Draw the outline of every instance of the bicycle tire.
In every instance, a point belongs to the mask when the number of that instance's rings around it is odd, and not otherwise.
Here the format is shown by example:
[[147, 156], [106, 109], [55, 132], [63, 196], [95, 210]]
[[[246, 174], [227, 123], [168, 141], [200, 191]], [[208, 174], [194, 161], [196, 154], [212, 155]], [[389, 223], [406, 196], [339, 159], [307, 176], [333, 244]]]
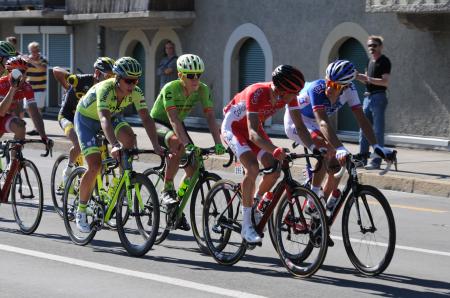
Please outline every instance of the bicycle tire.
[[[20, 231], [25, 234], [31, 234], [38, 228], [42, 215], [44, 202], [42, 181], [38, 169], [34, 163], [29, 160], [25, 159], [21, 162], [21, 166], [13, 181], [13, 185], [11, 187], [11, 196], [13, 212], [16, 222], [19, 226]], [[38, 187], [37, 191], [34, 191], [34, 187]], [[39, 195], [36, 200], [35, 194]]]
[[[311, 277], [321, 266], [325, 258], [328, 248], [327, 243], [328, 227], [325, 212], [318, 197], [310, 190], [301, 186], [297, 186], [292, 191], [291, 198], [286, 193], [279, 203], [275, 219], [275, 228], [277, 244], [277, 250], [284, 267], [293, 275], [299, 277]], [[304, 211], [307, 199], [312, 199], [316, 210], [311, 215]], [[286, 236], [283, 232], [287, 232]]]
[[[209, 253], [207, 246], [204, 239], [203, 226], [202, 222], [203, 210], [207, 194], [212, 187], [217, 181], [221, 180], [221, 177], [215, 173], [205, 172], [205, 174], [202, 178], [198, 180], [192, 192], [191, 198], [190, 211], [190, 218], [191, 228], [195, 239], [201, 251], [205, 253]], [[198, 227], [200, 225], [200, 233]], [[206, 189], [203, 187], [206, 186]]]
[[[136, 192], [129, 199], [124, 183], [119, 192], [117, 207], [117, 230], [122, 244], [129, 255], [139, 257], [144, 255], [150, 250], [154, 243], [157, 235], [159, 224], [159, 203], [154, 186], [147, 176], [143, 174], [135, 173], [131, 179], [133, 187], [131, 191], [138, 189], [144, 205], [144, 209], [140, 209], [140, 203]], [[127, 212], [128, 219], [124, 221], [122, 216], [124, 211]], [[144, 193], [143, 188], [145, 187], [147, 193]], [[131, 201], [132, 207], [128, 208]], [[136, 243], [139, 239], [142, 243]], [[151, 227], [149, 231], [147, 227]]]
[[[79, 183], [81, 178], [87, 169], [83, 167], [76, 167], [69, 176], [65, 188], [63, 198], [63, 217], [66, 230], [72, 242], [78, 245], [84, 246], [88, 244], [94, 237], [96, 233], [96, 229], [93, 228], [93, 222], [90, 223], [91, 227], [91, 233], [82, 233], [77, 231], [75, 220], [76, 212], [78, 207], [79, 201]], [[94, 189], [98, 186], [96, 185]]]
[[[247, 247], [247, 243], [241, 238], [242, 218], [242, 214], [240, 210], [242, 199], [240, 193], [235, 191], [238, 185], [234, 182], [229, 180], [220, 180], [216, 182], [207, 195], [203, 212], [203, 222], [204, 236], [209, 252], [216, 262], [222, 265], [232, 265], [239, 261], [245, 254]], [[218, 207], [221, 202], [226, 208]]]
[[[166, 239], [170, 232], [170, 229], [167, 228], [167, 211], [166, 207], [161, 204], [161, 201], [159, 205], [160, 212], [160, 216], [158, 234], [155, 240], [155, 244], [159, 245]], [[164, 187], [164, 172], [155, 170], [153, 168], [149, 168], [142, 173], [147, 176], [150, 180], [154, 186], [157, 194], [161, 193]]]
[[[367, 185], [361, 185], [358, 189], [357, 195], [351, 195], [344, 207], [342, 224], [343, 242], [348, 256], [351, 262], [358, 271], [363, 274], [369, 276], [375, 276], [381, 274], [389, 266], [395, 250], [396, 236], [395, 220], [390, 206], [386, 198], [377, 188]], [[370, 224], [370, 215], [374, 221], [386, 216], [386, 223], [379, 224], [378, 220], [375, 224], [375, 231], [370, 229], [374, 227], [368, 229], [364, 226], [360, 226], [357, 221], [357, 207], [359, 207], [361, 219], [361, 225], [366, 225]], [[380, 260], [360, 260], [363, 256], [358, 254], [361, 250], [361, 246], [367, 244], [364, 248], [364, 255], [373, 258], [378, 255]], [[354, 222], [355, 230], [350, 229], [350, 224]], [[385, 243], [378, 243], [380, 239], [388, 242], [387, 247]], [[378, 234], [374, 236], [374, 232], [385, 232], [385, 234]], [[370, 244], [374, 244], [374, 249], [369, 248]], [[362, 239], [355, 239], [359, 234]], [[362, 218], [365, 214], [368, 218]]]
[[56, 212], [59, 216], [63, 217], [63, 208], [62, 206], [63, 202], [62, 198], [64, 194], [64, 187], [62, 179], [58, 182], [57, 176], [61, 177], [63, 168], [61, 170], [60, 166], [65, 164], [64, 161], [69, 159], [69, 154], [62, 154], [57, 157], [53, 166], [51, 174], [51, 193], [53, 205]]

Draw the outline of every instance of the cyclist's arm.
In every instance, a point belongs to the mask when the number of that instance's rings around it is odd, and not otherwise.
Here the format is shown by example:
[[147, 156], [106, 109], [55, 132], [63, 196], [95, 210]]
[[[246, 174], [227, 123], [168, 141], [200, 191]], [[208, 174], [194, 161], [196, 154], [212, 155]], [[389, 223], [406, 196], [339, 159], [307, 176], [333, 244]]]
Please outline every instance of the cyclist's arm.
[[222, 144], [220, 136], [219, 128], [217, 124], [213, 110], [208, 110], [205, 114], [207, 121], [209, 129], [213, 137], [214, 143], [217, 144]]
[[53, 70], [53, 74], [55, 78], [63, 87], [66, 91], [70, 86], [69, 83], [67, 81], [67, 77], [69, 76], [69, 72], [64, 69], [60, 67], [54, 67]]
[[101, 126], [104, 133], [108, 141], [113, 145], [117, 143], [118, 141], [114, 133], [114, 130], [111, 119], [111, 113], [109, 110], [105, 109], [100, 109], [102, 110], [98, 110], [98, 113]]
[[1, 102], [0, 103], [0, 117], [4, 117], [7, 112], [8, 112], [11, 105], [14, 99], [14, 95], [15, 95], [18, 88], [14, 87], [11, 86], [8, 92]]
[[258, 131], [259, 130], [260, 122], [258, 115], [258, 113], [254, 112], [251, 112], [247, 113], [247, 123], [250, 141], [254, 143], [259, 147], [267, 152], [272, 153], [277, 147], [260, 135]]
[[28, 103], [28, 111], [36, 129], [40, 135], [41, 139], [47, 139], [47, 136], [45, 130], [43, 119], [41, 113], [40, 113], [36, 102], [30, 102], [32, 103]]
[[154, 149], [156, 149], [160, 147], [157, 136], [155, 123], [151, 117], [149, 116], [149, 112], [147, 108], [143, 108], [138, 111], [138, 115], [139, 115], [142, 121], [142, 123], [145, 129], [147, 134], [150, 139]]
[[373, 130], [372, 126], [370, 122], [365, 115], [362, 108], [358, 107], [359, 108], [352, 108], [352, 111], [364, 135], [367, 139], [370, 144], [373, 145], [377, 143], [376, 140], [375, 134]]
[[332, 126], [330, 122], [330, 120], [327, 114], [326, 113], [325, 109], [319, 109], [314, 111], [315, 118], [319, 125], [321, 131], [325, 138], [334, 148], [338, 148], [343, 146], [342, 142], [338, 139], [337, 135]]
[[170, 123], [172, 126], [174, 130], [176, 135], [182, 143], [184, 145], [186, 145], [190, 143], [189, 139], [183, 127], [181, 120], [179, 119], [178, 112], [176, 109], [168, 109], [167, 113]]
[[313, 142], [311, 138], [310, 134], [305, 125], [302, 119], [301, 114], [299, 109], [290, 109], [289, 112], [292, 120], [294, 124], [298, 135], [304, 144], [310, 149], [313, 144]]

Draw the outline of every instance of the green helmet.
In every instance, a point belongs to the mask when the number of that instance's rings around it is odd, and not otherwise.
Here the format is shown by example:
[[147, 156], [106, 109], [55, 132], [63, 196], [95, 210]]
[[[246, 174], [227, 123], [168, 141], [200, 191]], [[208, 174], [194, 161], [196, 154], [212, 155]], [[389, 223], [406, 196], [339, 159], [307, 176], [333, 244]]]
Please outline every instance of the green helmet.
[[177, 70], [182, 73], [203, 73], [205, 69], [204, 64], [202, 60], [199, 56], [192, 54], [184, 54], [177, 59]]
[[12, 56], [16, 56], [17, 54], [15, 47], [10, 43], [6, 41], [0, 41], [0, 57], [5, 57], [7, 58]]
[[113, 68], [113, 72], [120, 77], [140, 77], [142, 74], [142, 69], [138, 61], [135, 59], [131, 57], [120, 57], [114, 64]]

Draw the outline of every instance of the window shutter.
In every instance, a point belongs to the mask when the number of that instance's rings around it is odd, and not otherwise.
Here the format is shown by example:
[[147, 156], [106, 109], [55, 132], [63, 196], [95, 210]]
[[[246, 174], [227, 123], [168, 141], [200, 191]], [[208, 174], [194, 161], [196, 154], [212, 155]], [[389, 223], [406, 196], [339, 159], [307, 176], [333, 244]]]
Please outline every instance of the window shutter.
[[71, 64], [71, 39], [69, 34], [49, 34], [48, 38], [49, 42], [48, 41], [49, 46], [47, 58], [49, 62], [50, 67], [56, 66], [60, 66], [66, 68], [70, 68]]
[[261, 82], [265, 81], [265, 61], [264, 54], [261, 48], [257, 42], [253, 39], [249, 38], [242, 46], [239, 52], [239, 91], [252, 84], [257, 82]]

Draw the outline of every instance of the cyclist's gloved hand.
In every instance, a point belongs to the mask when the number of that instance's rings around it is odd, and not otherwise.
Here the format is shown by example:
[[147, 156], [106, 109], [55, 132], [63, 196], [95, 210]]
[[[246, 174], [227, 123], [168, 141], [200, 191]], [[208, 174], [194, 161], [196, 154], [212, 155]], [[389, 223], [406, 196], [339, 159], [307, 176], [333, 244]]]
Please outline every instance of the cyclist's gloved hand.
[[200, 153], [200, 148], [191, 143], [189, 143], [185, 145], [185, 150], [187, 154], [188, 154], [192, 152], [193, 152], [199, 155]]
[[374, 146], [373, 144], [374, 153], [375, 157], [379, 157], [386, 160], [391, 160], [393, 157], [393, 150], [379, 146], [380, 145], [376, 144]]
[[218, 155], [222, 155], [226, 153], [226, 148], [221, 144], [215, 144], [214, 150], [215, 148], [215, 154]]
[[346, 158], [350, 153], [349, 152], [344, 146], [339, 146], [341, 147], [336, 148], [336, 158], [339, 162], [341, 166], [345, 164]]

